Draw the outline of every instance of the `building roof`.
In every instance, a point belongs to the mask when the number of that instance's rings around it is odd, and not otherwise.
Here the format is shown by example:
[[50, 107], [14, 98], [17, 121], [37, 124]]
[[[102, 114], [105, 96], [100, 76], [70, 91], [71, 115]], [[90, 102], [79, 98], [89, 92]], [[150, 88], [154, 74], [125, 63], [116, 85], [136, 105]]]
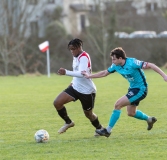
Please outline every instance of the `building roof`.
[[70, 8], [77, 12], [84, 11], [89, 11], [91, 9], [89, 7], [83, 4], [72, 4], [71, 3]]

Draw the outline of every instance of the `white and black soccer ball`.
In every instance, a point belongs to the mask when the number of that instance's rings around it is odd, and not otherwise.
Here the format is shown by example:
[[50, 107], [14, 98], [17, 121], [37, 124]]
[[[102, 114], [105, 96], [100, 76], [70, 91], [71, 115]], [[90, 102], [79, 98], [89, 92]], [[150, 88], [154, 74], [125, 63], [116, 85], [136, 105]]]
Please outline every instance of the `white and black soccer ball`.
[[41, 129], [37, 131], [34, 136], [36, 142], [39, 143], [48, 142], [49, 138], [49, 134], [46, 130], [42, 129]]

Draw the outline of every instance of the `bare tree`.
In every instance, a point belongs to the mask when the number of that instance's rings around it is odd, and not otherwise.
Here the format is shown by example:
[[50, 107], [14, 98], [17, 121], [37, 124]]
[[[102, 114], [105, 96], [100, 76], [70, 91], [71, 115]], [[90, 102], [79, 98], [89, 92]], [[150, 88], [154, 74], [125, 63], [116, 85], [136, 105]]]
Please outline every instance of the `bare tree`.
[[48, 22], [47, 23], [45, 39], [47, 39], [50, 43], [51, 67], [51, 71], [55, 72], [55, 70], [57, 70], [63, 63], [63, 67], [71, 67], [71, 62], [70, 64], [69, 60], [71, 58], [71, 54], [69, 54], [67, 47], [66, 47], [69, 41], [69, 39], [72, 39], [72, 36], [68, 34], [62, 21], [63, 15], [63, 10], [61, 7], [57, 7], [52, 13], [45, 15], [45, 19], [46, 18]]
[[[100, 63], [103, 67], [101, 68], [105, 69], [108, 66], [109, 52], [114, 44], [115, 42], [114, 35], [116, 24], [114, 6], [115, 1], [111, 0], [96, 0], [94, 1], [95, 7], [94, 11], [89, 14], [90, 25], [91, 26], [86, 29], [86, 39], [91, 45], [93, 54], [97, 57], [98, 61], [98, 65], [100, 65]], [[100, 67], [98, 66], [97, 66], [98, 68]], [[111, 4], [112, 1], [112, 6]]]
[[[28, 38], [30, 35], [30, 27], [29, 25], [31, 21], [30, 17], [31, 18], [37, 16], [37, 9], [41, 8], [41, 6], [45, 4], [45, 0], [38, 5], [32, 3], [38, 1], [24, 0], [1, 0], [0, 3], [0, 9], [1, 7], [0, 16], [0, 26], [1, 30], [0, 35], [0, 61], [5, 65], [1, 66], [1, 74], [8, 75], [10, 70], [14, 71], [14, 69], [18, 70], [23, 74], [27, 73], [26, 72], [26, 68], [27, 62], [26, 56], [24, 52], [25, 47], [29, 47], [27, 43]], [[37, 32], [38, 34], [38, 29]]]

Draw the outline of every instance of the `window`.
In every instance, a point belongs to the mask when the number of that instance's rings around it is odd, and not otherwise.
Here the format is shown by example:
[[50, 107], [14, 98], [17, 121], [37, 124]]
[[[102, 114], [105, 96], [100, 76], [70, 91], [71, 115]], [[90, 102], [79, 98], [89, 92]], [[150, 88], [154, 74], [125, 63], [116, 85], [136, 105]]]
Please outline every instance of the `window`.
[[95, 6], [93, 5], [89, 5], [89, 8], [91, 12], [95, 12]]
[[38, 35], [38, 23], [35, 21], [30, 23], [31, 31], [31, 35], [39, 36]]
[[51, 4], [55, 3], [55, 0], [48, 0], [48, 3], [53, 3]]
[[83, 31], [85, 28], [85, 15], [81, 15], [81, 30]]
[[146, 5], [147, 11], [153, 11], [157, 10], [157, 3], [156, 3], [150, 2], [152, 3], [147, 3]]
[[29, 4], [36, 5], [38, 1], [39, 0], [29, 0]]

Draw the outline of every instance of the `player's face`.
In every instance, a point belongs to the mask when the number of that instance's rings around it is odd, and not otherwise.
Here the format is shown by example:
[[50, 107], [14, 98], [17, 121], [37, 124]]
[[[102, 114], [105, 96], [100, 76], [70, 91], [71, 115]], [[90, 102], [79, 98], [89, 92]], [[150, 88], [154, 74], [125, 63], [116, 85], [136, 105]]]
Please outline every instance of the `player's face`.
[[122, 58], [120, 57], [119, 59], [115, 57], [117, 56], [114, 55], [112, 57], [111, 55], [112, 63], [114, 63], [116, 65], [121, 65], [122, 63]]
[[70, 45], [69, 48], [70, 51], [74, 57], [77, 57], [81, 52], [81, 47], [77, 48], [72, 45]]

